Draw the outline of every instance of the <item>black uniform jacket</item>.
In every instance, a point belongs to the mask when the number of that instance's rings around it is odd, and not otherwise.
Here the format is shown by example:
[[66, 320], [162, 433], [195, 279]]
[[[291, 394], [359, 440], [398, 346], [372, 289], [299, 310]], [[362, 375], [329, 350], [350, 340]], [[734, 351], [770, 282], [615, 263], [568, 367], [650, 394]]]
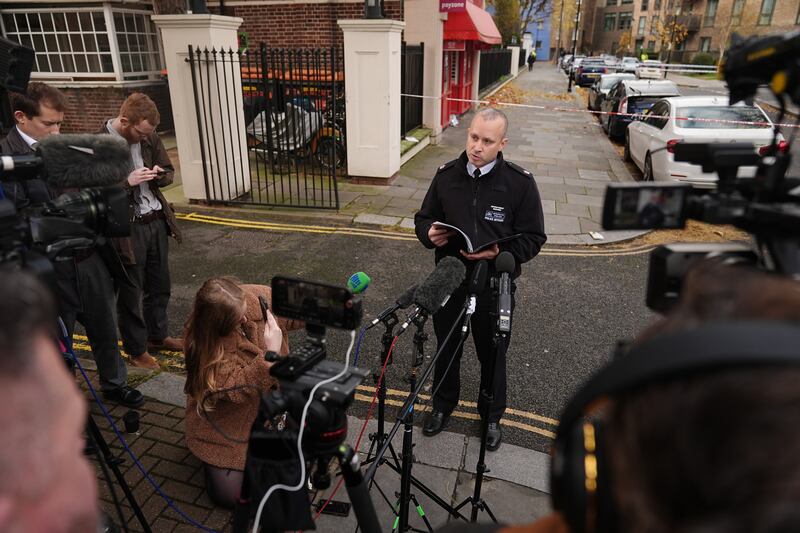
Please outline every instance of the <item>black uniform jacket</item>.
[[[500, 238], [520, 233], [520, 237], [499, 244], [500, 251], [509, 251], [514, 255], [517, 265], [514, 278], [521, 273], [520, 265], [536, 256], [547, 239], [544, 229], [544, 218], [539, 192], [531, 173], [515, 164], [504, 160], [502, 152], [498, 153], [497, 162], [490, 172], [476, 179], [467, 172], [467, 155], [464, 151], [460, 157], [439, 167], [420, 209], [415, 216], [415, 228], [418, 239], [428, 248], [436, 248], [428, 237], [428, 231], [434, 222], [444, 222], [458, 227], [467, 234], [475, 247]], [[472, 263], [461, 256], [460, 250], [464, 248], [463, 240], [454, 234], [445, 246], [436, 249], [436, 263], [444, 256], [458, 257], [464, 261], [469, 271]]]

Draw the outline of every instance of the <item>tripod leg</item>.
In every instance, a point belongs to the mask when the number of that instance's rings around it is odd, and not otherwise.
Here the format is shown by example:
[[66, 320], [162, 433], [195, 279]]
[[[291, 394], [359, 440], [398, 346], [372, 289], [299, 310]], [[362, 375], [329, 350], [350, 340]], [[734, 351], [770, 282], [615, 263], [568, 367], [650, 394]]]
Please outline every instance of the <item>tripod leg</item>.
[[118, 466], [118, 459], [113, 456], [109, 448], [93, 418], [89, 416], [87, 426], [92, 435], [93, 440], [99, 449], [102, 457], [101, 458], [110, 467], [123, 491], [123, 492], [145, 533], [150, 533], [152, 532], [143, 513]]
[[415, 506], [417, 512], [424, 522], [429, 532], [433, 532], [433, 528], [428, 519], [426, 513], [414, 494], [412, 493], [410, 496]]
[[94, 441], [93, 437], [87, 430], [87, 437], [89, 444], [87, 447], [87, 452], [94, 454], [97, 458], [104, 478], [111, 494], [113, 503], [117, 513], [122, 529], [127, 533], [129, 532], [126, 519], [122, 510], [121, 505], [105, 462], [101, 456], [99, 449]]

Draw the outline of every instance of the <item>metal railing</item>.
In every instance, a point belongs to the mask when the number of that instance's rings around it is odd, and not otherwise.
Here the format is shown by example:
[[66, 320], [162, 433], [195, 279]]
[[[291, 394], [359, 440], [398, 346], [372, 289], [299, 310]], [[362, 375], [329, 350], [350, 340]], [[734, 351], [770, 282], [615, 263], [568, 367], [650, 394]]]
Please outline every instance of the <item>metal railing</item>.
[[[401, 90], [402, 94], [423, 96], [424, 69], [424, 43], [414, 46], [407, 45], [403, 41], [402, 46], [401, 71]], [[401, 97], [401, 137], [405, 135], [422, 124], [422, 98]]]
[[505, 76], [509, 75], [511, 71], [511, 65], [512, 51], [507, 49], [498, 49], [494, 50], [481, 51], [480, 56], [479, 93]]

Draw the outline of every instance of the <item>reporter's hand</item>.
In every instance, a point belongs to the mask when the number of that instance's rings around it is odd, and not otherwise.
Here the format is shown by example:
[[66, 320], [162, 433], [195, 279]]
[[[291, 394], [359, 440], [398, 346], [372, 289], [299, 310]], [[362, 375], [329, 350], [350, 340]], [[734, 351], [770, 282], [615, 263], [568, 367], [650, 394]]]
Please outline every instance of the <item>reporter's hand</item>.
[[428, 233], [428, 237], [431, 241], [436, 247], [440, 247], [446, 245], [449, 237], [453, 235], [455, 231], [450, 229], [433, 224], [430, 228]]
[[127, 179], [128, 184], [132, 187], [137, 186], [142, 183], [154, 179], [157, 175], [157, 171], [149, 169], [143, 167], [133, 170], [129, 175]]
[[490, 247], [480, 252], [470, 254], [463, 250], [459, 251], [462, 255], [462, 256], [470, 260], [476, 261], [484, 259], [490, 260], [495, 258], [500, 252], [499, 247], [496, 243]]
[[270, 311], [267, 311], [267, 322], [265, 323], [264, 338], [265, 347], [267, 351], [279, 352], [283, 341], [283, 334], [274, 317]]

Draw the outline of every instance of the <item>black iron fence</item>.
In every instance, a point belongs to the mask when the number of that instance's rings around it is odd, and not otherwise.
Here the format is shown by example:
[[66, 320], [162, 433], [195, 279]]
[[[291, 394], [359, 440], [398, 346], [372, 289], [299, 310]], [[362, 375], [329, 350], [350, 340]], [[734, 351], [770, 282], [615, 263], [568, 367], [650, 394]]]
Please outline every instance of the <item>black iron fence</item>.
[[498, 49], [494, 50], [481, 51], [480, 56], [479, 93], [511, 72], [511, 65], [512, 51], [507, 49]]
[[[402, 46], [401, 71], [401, 94], [416, 95], [423, 95], [424, 67], [424, 42], [416, 46], [408, 46], [403, 41]], [[401, 100], [401, 137], [422, 124], [422, 109], [423, 99], [405, 96]]]
[[256, 50], [197, 49], [189, 45], [187, 59], [191, 68], [200, 146], [207, 198], [212, 202], [240, 203], [335, 209], [339, 207], [337, 179], [346, 169], [343, 55], [336, 49], [280, 49], [263, 46]]
[[521, 47], [519, 48], [518, 67], [520, 69], [526, 65], [527, 59], [526, 49], [525, 49]]

